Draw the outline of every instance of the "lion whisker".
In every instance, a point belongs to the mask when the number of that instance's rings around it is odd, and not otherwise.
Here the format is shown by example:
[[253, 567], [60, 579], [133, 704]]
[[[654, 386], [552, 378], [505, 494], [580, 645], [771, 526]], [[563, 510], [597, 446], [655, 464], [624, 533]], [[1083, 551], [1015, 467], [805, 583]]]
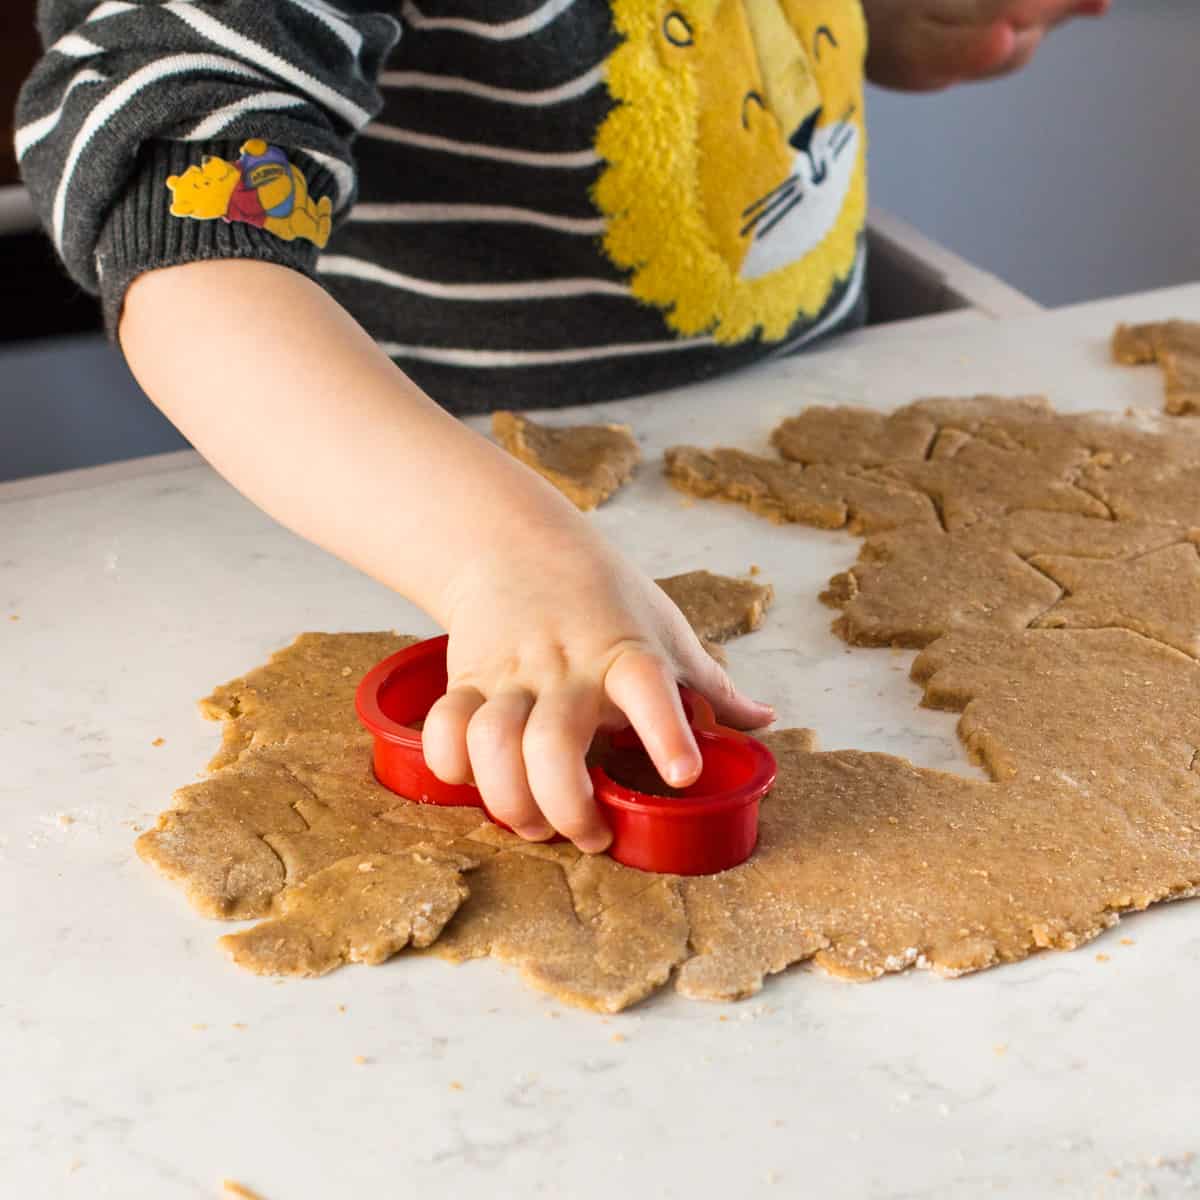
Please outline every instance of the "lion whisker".
[[768, 204], [747, 221], [740, 231], [740, 236], [745, 236], [761, 221], [772, 214], [780, 204], [785, 203], [795, 195], [795, 186], [778, 195]]
[[853, 139], [854, 135], [854, 127], [847, 125], [839, 134], [835, 135], [831, 145], [831, 154], [834, 159], [838, 158]]
[[775, 226], [779, 224], [793, 210], [804, 201], [805, 197], [804, 193], [800, 193], [779, 211], [770, 222], [756, 232], [755, 236], [756, 240], [764, 239]]
[[798, 179], [798, 175], [792, 175], [748, 206], [741, 215], [746, 217], [756, 210], [768, 204], [783, 190], [796, 183]]

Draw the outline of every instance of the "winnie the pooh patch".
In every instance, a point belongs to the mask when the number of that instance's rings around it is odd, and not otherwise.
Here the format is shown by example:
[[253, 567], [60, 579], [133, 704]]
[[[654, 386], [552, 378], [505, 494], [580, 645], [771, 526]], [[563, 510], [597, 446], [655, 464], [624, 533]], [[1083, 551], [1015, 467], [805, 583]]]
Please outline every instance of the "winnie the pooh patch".
[[304, 173], [292, 165], [284, 152], [260, 139], [251, 139], [242, 144], [239, 157], [233, 164], [219, 157], [206, 156], [200, 166], [192, 165], [181, 176], [169, 175], [164, 184], [172, 192], [171, 215], [196, 219], [247, 223], [264, 229], [285, 240], [304, 238], [324, 249], [330, 235], [332, 203], [328, 196], [315, 201], [309, 192]]
[[782, 339], [799, 317], [815, 318], [825, 309], [834, 288], [854, 270], [866, 214], [865, 133], [862, 90], [867, 28], [858, 0], [611, 0], [614, 23], [624, 40], [606, 64], [608, 86], [617, 106], [600, 127], [595, 148], [608, 165], [596, 186], [594, 200], [609, 220], [604, 245], [609, 258], [631, 273], [633, 295], [664, 310], [666, 322], [682, 335], [709, 333], [721, 343], [739, 342], [759, 332], [768, 342]]

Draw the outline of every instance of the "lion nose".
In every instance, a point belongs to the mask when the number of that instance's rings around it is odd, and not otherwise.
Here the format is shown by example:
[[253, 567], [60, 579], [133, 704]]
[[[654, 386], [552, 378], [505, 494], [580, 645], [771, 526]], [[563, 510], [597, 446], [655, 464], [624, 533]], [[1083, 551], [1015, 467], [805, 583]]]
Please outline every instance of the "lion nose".
[[822, 164], [819, 168], [812, 154], [812, 142], [818, 124], [823, 112], [823, 108], [819, 106], [798, 126], [789, 138], [789, 143], [794, 149], [808, 157], [813, 168], [813, 184], [819, 184], [823, 181], [827, 168]]

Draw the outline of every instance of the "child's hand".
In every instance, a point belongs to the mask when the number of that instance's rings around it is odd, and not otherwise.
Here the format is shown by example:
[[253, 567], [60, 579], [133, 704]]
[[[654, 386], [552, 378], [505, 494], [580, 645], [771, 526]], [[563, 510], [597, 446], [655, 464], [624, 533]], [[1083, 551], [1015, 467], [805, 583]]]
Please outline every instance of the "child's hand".
[[1108, 10], [1110, 0], [863, 0], [871, 38], [866, 70], [871, 81], [887, 87], [918, 91], [936, 90], [954, 83], [980, 79], [1014, 71], [1028, 63], [1048, 31], [1073, 16], [1100, 16]]
[[773, 719], [770, 709], [738, 694], [722, 669], [704, 651], [680, 612], [656, 585], [631, 566], [581, 522], [582, 535], [511, 539], [485, 558], [470, 564], [450, 587], [447, 626], [449, 633], [449, 690], [426, 717], [423, 734], [427, 763], [447, 783], [476, 782], [491, 813], [524, 837], [540, 841], [559, 831], [586, 852], [602, 851], [612, 837], [594, 802], [584, 757], [597, 729], [633, 725], [663, 778], [676, 787], [693, 782], [700, 772], [700, 755], [678, 698], [677, 680], [707, 696], [722, 722], [741, 728], [758, 728]]

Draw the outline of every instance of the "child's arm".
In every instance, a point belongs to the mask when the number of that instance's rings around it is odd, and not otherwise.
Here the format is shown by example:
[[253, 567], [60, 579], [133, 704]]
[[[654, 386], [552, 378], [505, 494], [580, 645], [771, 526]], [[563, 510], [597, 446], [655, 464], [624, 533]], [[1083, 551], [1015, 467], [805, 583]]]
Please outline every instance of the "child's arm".
[[871, 38], [866, 71], [872, 82], [901, 90], [926, 91], [1015, 71], [1031, 60], [1046, 33], [1070, 17], [1103, 15], [1109, 8], [1110, 0], [862, 0]]
[[665, 595], [612, 548], [555, 489], [431, 402], [320, 287], [296, 271], [269, 263], [227, 260], [195, 263], [144, 273], [127, 292], [119, 337], [132, 369], [149, 395], [223, 475], [275, 518], [417, 603], [450, 633], [450, 688], [426, 721], [424, 736], [429, 764], [447, 782], [477, 781], [492, 812], [527, 837], [543, 838], [557, 828], [587, 851], [603, 849], [610, 837], [593, 803], [583, 757], [598, 726], [628, 717], [668, 782], [689, 783], [699, 774], [699, 753], [680, 707], [675, 681], [685, 681], [711, 699], [721, 719], [744, 728], [765, 724], [771, 712], [738, 694]]

